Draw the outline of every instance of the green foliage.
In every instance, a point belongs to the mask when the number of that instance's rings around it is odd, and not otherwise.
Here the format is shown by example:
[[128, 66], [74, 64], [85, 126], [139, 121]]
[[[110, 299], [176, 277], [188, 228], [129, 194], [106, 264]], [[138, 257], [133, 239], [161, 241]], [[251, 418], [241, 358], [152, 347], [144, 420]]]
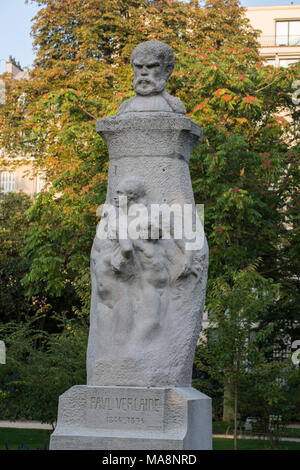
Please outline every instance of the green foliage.
[[259, 320], [264, 311], [276, 300], [279, 291], [278, 287], [258, 274], [254, 265], [246, 270], [242, 270], [223, 278], [219, 277], [214, 281], [210, 298], [207, 304], [209, 319], [209, 327], [207, 333], [207, 339], [203, 340], [196, 354], [195, 364], [198, 369], [207, 372], [224, 386], [228, 384], [233, 387], [232, 392], [241, 375], [247, 372], [250, 359], [254, 361], [258, 351], [257, 340], [263, 336], [266, 341], [269, 330], [273, 328], [272, 324], [268, 324], [268, 331], [260, 330], [256, 340], [252, 339], [253, 332], [259, 325]]
[[[176, 66], [168, 84], [168, 91], [184, 101], [189, 116], [203, 126], [204, 140], [192, 155], [190, 167], [196, 202], [205, 204], [205, 227], [210, 249], [210, 261], [207, 301], [211, 321], [215, 323], [210, 333], [218, 326], [218, 336], [212, 340], [213, 349], [204, 344], [196, 352], [194, 384], [212, 394], [217, 408], [224, 388], [224, 376], [232, 386], [240, 384], [246, 373], [245, 361], [261, 350], [256, 339], [246, 355], [245, 341], [249, 340], [254, 322], [259, 330], [258, 338], [265, 337], [263, 357], [287, 334], [298, 335], [294, 327], [299, 301], [299, 156], [298, 112], [291, 102], [292, 83], [299, 75], [299, 65], [286, 69], [264, 66], [258, 52], [257, 37], [236, 0], [207, 0], [202, 8], [198, 1], [182, 2], [171, 0], [131, 0], [113, 1], [91, 0], [35, 0], [42, 7], [34, 21], [33, 30], [37, 59], [29, 81], [13, 81], [6, 75], [7, 102], [0, 110], [0, 144], [12, 159], [18, 154], [33, 157], [35, 166], [46, 170], [47, 186], [28, 211], [28, 229], [22, 255], [28, 266], [20, 277], [29, 299], [38, 299], [44, 318], [54, 314], [87, 321], [90, 300], [89, 255], [97, 221], [96, 209], [105, 199], [108, 164], [106, 145], [95, 131], [96, 120], [115, 113], [121, 102], [133, 95], [130, 55], [135, 45], [144, 40], [159, 39], [173, 46], [176, 56]], [[38, 369], [45, 385], [60, 391], [76, 378], [66, 373], [60, 359], [55, 370], [51, 341], [62, 341], [56, 351], [63, 350], [73, 336], [63, 330], [62, 336], [50, 336], [28, 352], [26, 366], [32, 375], [32, 385], [43, 394], [34, 373], [43, 358], [50, 371], [51, 383], [46, 382], [46, 371]], [[85, 343], [79, 334], [73, 338], [72, 351]], [[55, 316], [51, 328], [59, 329]], [[31, 383], [28, 371], [23, 383]], [[34, 404], [38, 407], [38, 395], [34, 395]], [[290, 116], [282, 117], [282, 108]], [[41, 413], [47, 413], [41, 404]], [[40, 320], [39, 328], [45, 328]]]
[[255, 417], [263, 430], [269, 436], [271, 447], [278, 447], [279, 438], [283, 433], [284, 425], [290, 422], [296, 411], [299, 404], [300, 371], [292, 364], [290, 356], [284, 361], [277, 362], [276, 360], [267, 361], [263, 356], [258, 354], [254, 361], [249, 361], [249, 368], [246, 375], [242, 377], [240, 385], [240, 404], [239, 409], [241, 416], [245, 418], [248, 416]]
[[[19, 151], [34, 158], [36, 166], [44, 168], [49, 184], [48, 191], [40, 194], [29, 214], [30, 228], [24, 253], [29, 262], [29, 269], [23, 281], [29, 297], [36, 296], [42, 291], [48, 299], [64, 299], [65, 311], [80, 310], [80, 302], [75, 287], [82, 276], [86, 279], [89, 268], [89, 254], [97, 220], [96, 216], [96, 206], [104, 201], [106, 189], [108, 156], [105, 144], [95, 131], [95, 120], [115, 112], [121, 102], [132, 94], [132, 73], [130, 65], [130, 55], [133, 47], [142, 41], [151, 38], [163, 40], [172, 45], [177, 55], [188, 46], [205, 50], [209, 47], [225, 49], [235, 44], [237, 31], [239, 35], [239, 48], [251, 47], [252, 55], [258, 59], [255, 36], [236, 1], [224, 2], [217, 0], [207, 3], [207, 8], [200, 8], [197, 2], [185, 3], [171, 0], [106, 2], [98, 0], [63, 2], [50, 0], [37, 2], [43, 7], [38, 13], [33, 26], [33, 34], [38, 56], [29, 81], [12, 82], [7, 76], [7, 102], [0, 113], [1, 141], [11, 159]], [[180, 76], [180, 70], [190, 65], [180, 54], [177, 60], [178, 75], [174, 74], [175, 82], [170, 82], [170, 87], [178, 96], [187, 89], [182, 83], [186, 78]], [[220, 36], [226, 29], [226, 40], [220, 43]], [[196, 69], [191, 76], [191, 80], [198, 80]], [[53, 310], [58, 312], [61, 306], [57, 305]], [[187, 60], [194, 60], [191, 55]]]
[[27, 259], [22, 256], [22, 251], [25, 244], [26, 234], [29, 229], [29, 223], [25, 213], [31, 205], [30, 199], [27, 195], [20, 193], [9, 193], [7, 194], [2, 194], [0, 201], [0, 317], [3, 322], [10, 321], [14, 319], [20, 320], [24, 314], [34, 314], [36, 310], [37, 306], [26, 297], [26, 292], [22, 284], [22, 280], [29, 267], [29, 263]]
[[292, 363], [290, 358], [284, 361], [267, 361], [263, 360], [257, 361], [254, 364], [250, 362], [248, 371], [241, 384], [241, 402], [240, 411], [243, 416], [251, 416], [256, 417], [263, 421], [267, 430], [268, 427], [270, 415], [281, 416], [281, 425], [286, 424], [291, 418], [292, 413], [295, 409], [299, 400], [298, 394], [300, 382], [300, 375], [298, 370]]
[[57, 417], [58, 396], [73, 385], [86, 383], [85, 350], [86, 352], [88, 327], [83, 322], [65, 321], [62, 332], [49, 334], [38, 330], [33, 321], [24, 323], [9, 323], [0, 327], [0, 337], [5, 339], [7, 350], [7, 363], [1, 366], [0, 373], [0, 388], [5, 397], [0, 406], [1, 419], [15, 419], [26, 418], [54, 424]]

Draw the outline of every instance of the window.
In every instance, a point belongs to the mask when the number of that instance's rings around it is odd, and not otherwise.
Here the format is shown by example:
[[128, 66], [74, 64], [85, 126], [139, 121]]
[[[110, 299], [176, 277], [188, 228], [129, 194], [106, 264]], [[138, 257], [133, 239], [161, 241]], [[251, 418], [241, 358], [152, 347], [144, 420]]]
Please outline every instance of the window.
[[16, 182], [15, 175], [14, 173], [6, 172], [1, 172], [0, 175], [0, 191], [6, 193], [16, 190]]
[[280, 66], [283, 67], [288, 67], [288, 66], [298, 62], [298, 59], [294, 58], [296, 59], [280, 59]]
[[264, 64], [266, 65], [270, 65], [274, 67], [276, 66], [276, 62], [275, 59], [266, 59], [265, 61], [264, 59]]
[[37, 182], [36, 189], [37, 193], [41, 192], [44, 187], [46, 183], [46, 179], [44, 175], [39, 174], [37, 177]]
[[300, 45], [300, 21], [276, 21], [276, 46], [295, 46]]
[[0, 80], [0, 105], [4, 105], [5, 103], [5, 96], [6, 90], [4, 81], [1, 78]]

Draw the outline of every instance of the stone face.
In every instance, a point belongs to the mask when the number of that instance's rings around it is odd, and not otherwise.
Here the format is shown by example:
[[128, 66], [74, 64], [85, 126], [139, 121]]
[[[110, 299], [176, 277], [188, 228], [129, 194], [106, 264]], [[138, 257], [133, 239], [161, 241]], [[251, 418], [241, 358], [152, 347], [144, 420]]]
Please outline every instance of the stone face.
[[138, 45], [133, 51], [131, 58], [131, 62], [134, 73], [134, 88], [136, 92], [136, 96], [122, 103], [119, 110], [118, 114], [137, 112], [167, 112], [185, 114], [185, 106], [179, 99], [168, 94], [166, 90], [166, 82], [173, 70], [175, 61], [174, 54], [172, 48], [163, 42], [157, 41], [147, 41]]
[[192, 388], [156, 388], [75, 386], [63, 394], [59, 399], [58, 422], [57, 427], [51, 437], [50, 448], [66, 450], [89, 449], [105, 450], [122, 449], [126, 450], [141, 449], [149, 450], [168, 449], [212, 449], [211, 428], [211, 401], [208, 397]]

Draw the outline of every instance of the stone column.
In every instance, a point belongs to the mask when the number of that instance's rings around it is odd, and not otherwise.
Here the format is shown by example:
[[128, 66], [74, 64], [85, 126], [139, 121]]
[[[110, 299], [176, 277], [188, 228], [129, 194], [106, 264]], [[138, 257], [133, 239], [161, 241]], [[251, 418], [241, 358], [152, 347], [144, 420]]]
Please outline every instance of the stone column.
[[[51, 449], [211, 449], [211, 399], [191, 387], [194, 353], [200, 331], [205, 298], [208, 263], [208, 249], [202, 226], [197, 217], [188, 164], [191, 152], [201, 140], [202, 134], [200, 127], [186, 116], [181, 102], [167, 94], [165, 89], [150, 87], [161, 82], [161, 76], [166, 77], [171, 58], [170, 47], [156, 41], [150, 41], [137, 47], [133, 54], [136, 96], [122, 105], [118, 114], [98, 121], [97, 131], [107, 143], [110, 161], [106, 206], [98, 227], [91, 254], [92, 295], [87, 356], [87, 384], [73, 387], [60, 397], [57, 428], [51, 437]], [[192, 245], [186, 234], [185, 219], [181, 218], [179, 224], [183, 229], [182, 237], [177, 237], [178, 213], [182, 213], [190, 207], [193, 231], [199, 243]], [[177, 209], [167, 237], [165, 219], [153, 221], [152, 208]], [[140, 235], [134, 238], [128, 229], [125, 236], [121, 236], [119, 223], [124, 212], [122, 198], [126, 198], [127, 221], [139, 227]], [[138, 219], [129, 212], [135, 206], [146, 208], [147, 214]], [[116, 226], [108, 209], [114, 209]]]

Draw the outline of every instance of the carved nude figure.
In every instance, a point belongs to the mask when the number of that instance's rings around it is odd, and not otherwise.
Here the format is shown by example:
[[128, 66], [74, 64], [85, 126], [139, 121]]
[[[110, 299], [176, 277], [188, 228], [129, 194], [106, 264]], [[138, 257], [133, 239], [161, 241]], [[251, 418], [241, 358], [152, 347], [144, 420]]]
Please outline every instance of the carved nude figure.
[[[146, 189], [144, 183], [139, 180], [132, 180], [128, 179], [121, 182], [116, 190], [114, 201], [119, 210], [128, 213], [127, 221], [128, 231], [128, 236], [125, 240], [118, 237], [120, 256], [121, 261], [115, 264], [116, 252], [112, 257], [112, 264], [121, 271], [125, 263], [133, 263], [136, 275], [136, 279], [140, 290], [140, 295], [143, 300], [144, 308], [145, 313], [142, 318], [137, 319], [138, 324], [142, 326], [145, 335], [155, 328], [159, 326], [161, 316], [166, 309], [167, 303], [165, 289], [167, 287], [169, 278], [167, 267], [166, 250], [159, 240], [162, 234], [158, 227], [154, 227], [149, 217], [146, 204], [147, 200], [146, 195]], [[129, 213], [133, 206], [137, 209], [139, 208], [145, 213], [140, 217]], [[130, 227], [136, 221], [136, 228], [138, 237], [131, 238]], [[157, 238], [152, 237], [156, 234]]]

